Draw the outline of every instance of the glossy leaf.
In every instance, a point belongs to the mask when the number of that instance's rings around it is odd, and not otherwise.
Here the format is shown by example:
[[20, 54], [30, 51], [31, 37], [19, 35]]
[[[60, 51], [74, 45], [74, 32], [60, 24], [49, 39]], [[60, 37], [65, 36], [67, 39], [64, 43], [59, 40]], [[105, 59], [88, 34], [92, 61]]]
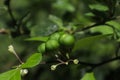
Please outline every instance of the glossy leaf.
[[0, 79], [3, 80], [21, 80], [20, 71], [20, 69], [14, 69], [9, 71], [8, 71], [1, 74], [0, 75]]
[[29, 57], [25, 63], [20, 66], [23, 68], [31, 68], [39, 64], [42, 59], [42, 54], [40, 53], [35, 53]]
[[91, 73], [86, 73], [82, 78], [81, 80], [96, 80], [93, 72], [89, 72]]

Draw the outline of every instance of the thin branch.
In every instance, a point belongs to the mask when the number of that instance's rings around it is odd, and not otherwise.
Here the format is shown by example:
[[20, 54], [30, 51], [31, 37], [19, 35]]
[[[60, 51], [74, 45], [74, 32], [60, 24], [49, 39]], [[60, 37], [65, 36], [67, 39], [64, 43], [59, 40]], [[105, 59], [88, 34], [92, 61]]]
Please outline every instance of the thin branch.
[[95, 64], [94, 67], [91, 68], [94, 69], [101, 66], [109, 63], [117, 60], [120, 60], [120, 56], [113, 58], [99, 63]]
[[117, 60], [120, 60], [120, 56], [119, 56], [105, 61], [103, 61], [99, 63], [91, 63], [80, 61], [79, 60], [79, 64], [87, 66], [90, 66], [92, 71], [94, 69], [96, 68], [109, 63]]
[[28, 10], [19, 20], [17, 23], [17, 24], [19, 27], [22, 23], [25, 17], [29, 15], [30, 11]]
[[89, 26], [87, 26], [81, 29], [81, 31], [84, 31], [97, 26], [102, 24], [104, 23], [97, 23], [93, 24]]
[[78, 64], [82, 64], [83, 65], [92, 67], [96, 65], [95, 63], [90, 63], [81, 61], [80, 60]]
[[6, 0], [6, 4], [8, 11], [9, 14], [11, 18], [13, 23], [15, 24], [13, 25], [16, 25], [16, 21], [17, 22], [14, 16], [13, 15], [10, 4], [10, 0]]

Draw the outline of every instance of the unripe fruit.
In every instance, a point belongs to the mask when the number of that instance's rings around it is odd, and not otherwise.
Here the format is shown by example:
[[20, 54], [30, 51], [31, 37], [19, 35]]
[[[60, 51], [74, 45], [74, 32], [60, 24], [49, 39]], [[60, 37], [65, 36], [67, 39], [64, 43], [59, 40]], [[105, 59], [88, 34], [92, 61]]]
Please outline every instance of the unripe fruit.
[[45, 43], [42, 43], [42, 44], [38, 46], [38, 51], [42, 53], [45, 53]]
[[50, 37], [50, 39], [59, 40], [60, 36], [65, 33], [63, 32], [55, 32], [57, 33], [53, 33]]
[[75, 40], [74, 36], [70, 34], [66, 33], [62, 35], [59, 40], [62, 45], [68, 46], [72, 46], [74, 44]]
[[59, 44], [57, 40], [51, 40], [53, 39], [49, 40], [46, 42], [46, 49], [49, 50], [55, 50], [55, 49], [59, 48]]

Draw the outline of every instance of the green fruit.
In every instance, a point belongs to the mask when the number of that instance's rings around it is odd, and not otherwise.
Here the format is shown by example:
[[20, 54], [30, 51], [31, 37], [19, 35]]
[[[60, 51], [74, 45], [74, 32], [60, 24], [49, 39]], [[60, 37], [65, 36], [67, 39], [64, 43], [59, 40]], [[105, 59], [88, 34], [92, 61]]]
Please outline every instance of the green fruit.
[[70, 34], [66, 33], [62, 35], [59, 40], [62, 45], [68, 46], [72, 46], [74, 44], [75, 40], [74, 36]]
[[57, 40], [59, 40], [60, 36], [65, 32], [57, 32], [53, 34], [50, 36], [50, 39]]
[[42, 44], [38, 46], [38, 51], [42, 53], [45, 53], [45, 43], [42, 43]]
[[49, 50], [54, 50], [58, 48], [59, 48], [59, 44], [57, 40], [51, 39], [47, 41], [46, 44], [46, 49]]

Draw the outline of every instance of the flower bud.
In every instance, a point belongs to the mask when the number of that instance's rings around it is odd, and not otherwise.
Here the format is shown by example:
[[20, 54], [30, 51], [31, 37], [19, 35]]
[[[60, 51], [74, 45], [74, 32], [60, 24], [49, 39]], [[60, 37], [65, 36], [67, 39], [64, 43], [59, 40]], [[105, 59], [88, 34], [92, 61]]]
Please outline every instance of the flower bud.
[[21, 75], [23, 76], [27, 74], [28, 72], [28, 70], [26, 69], [21, 69], [20, 72]]
[[79, 62], [79, 60], [78, 59], [74, 59], [73, 62], [74, 64], [78, 64]]
[[55, 70], [57, 66], [58, 65], [51, 65], [51, 70]]
[[8, 47], [8, 51], [14, 54], [15, 52], [13, 45], [9, 45]]

